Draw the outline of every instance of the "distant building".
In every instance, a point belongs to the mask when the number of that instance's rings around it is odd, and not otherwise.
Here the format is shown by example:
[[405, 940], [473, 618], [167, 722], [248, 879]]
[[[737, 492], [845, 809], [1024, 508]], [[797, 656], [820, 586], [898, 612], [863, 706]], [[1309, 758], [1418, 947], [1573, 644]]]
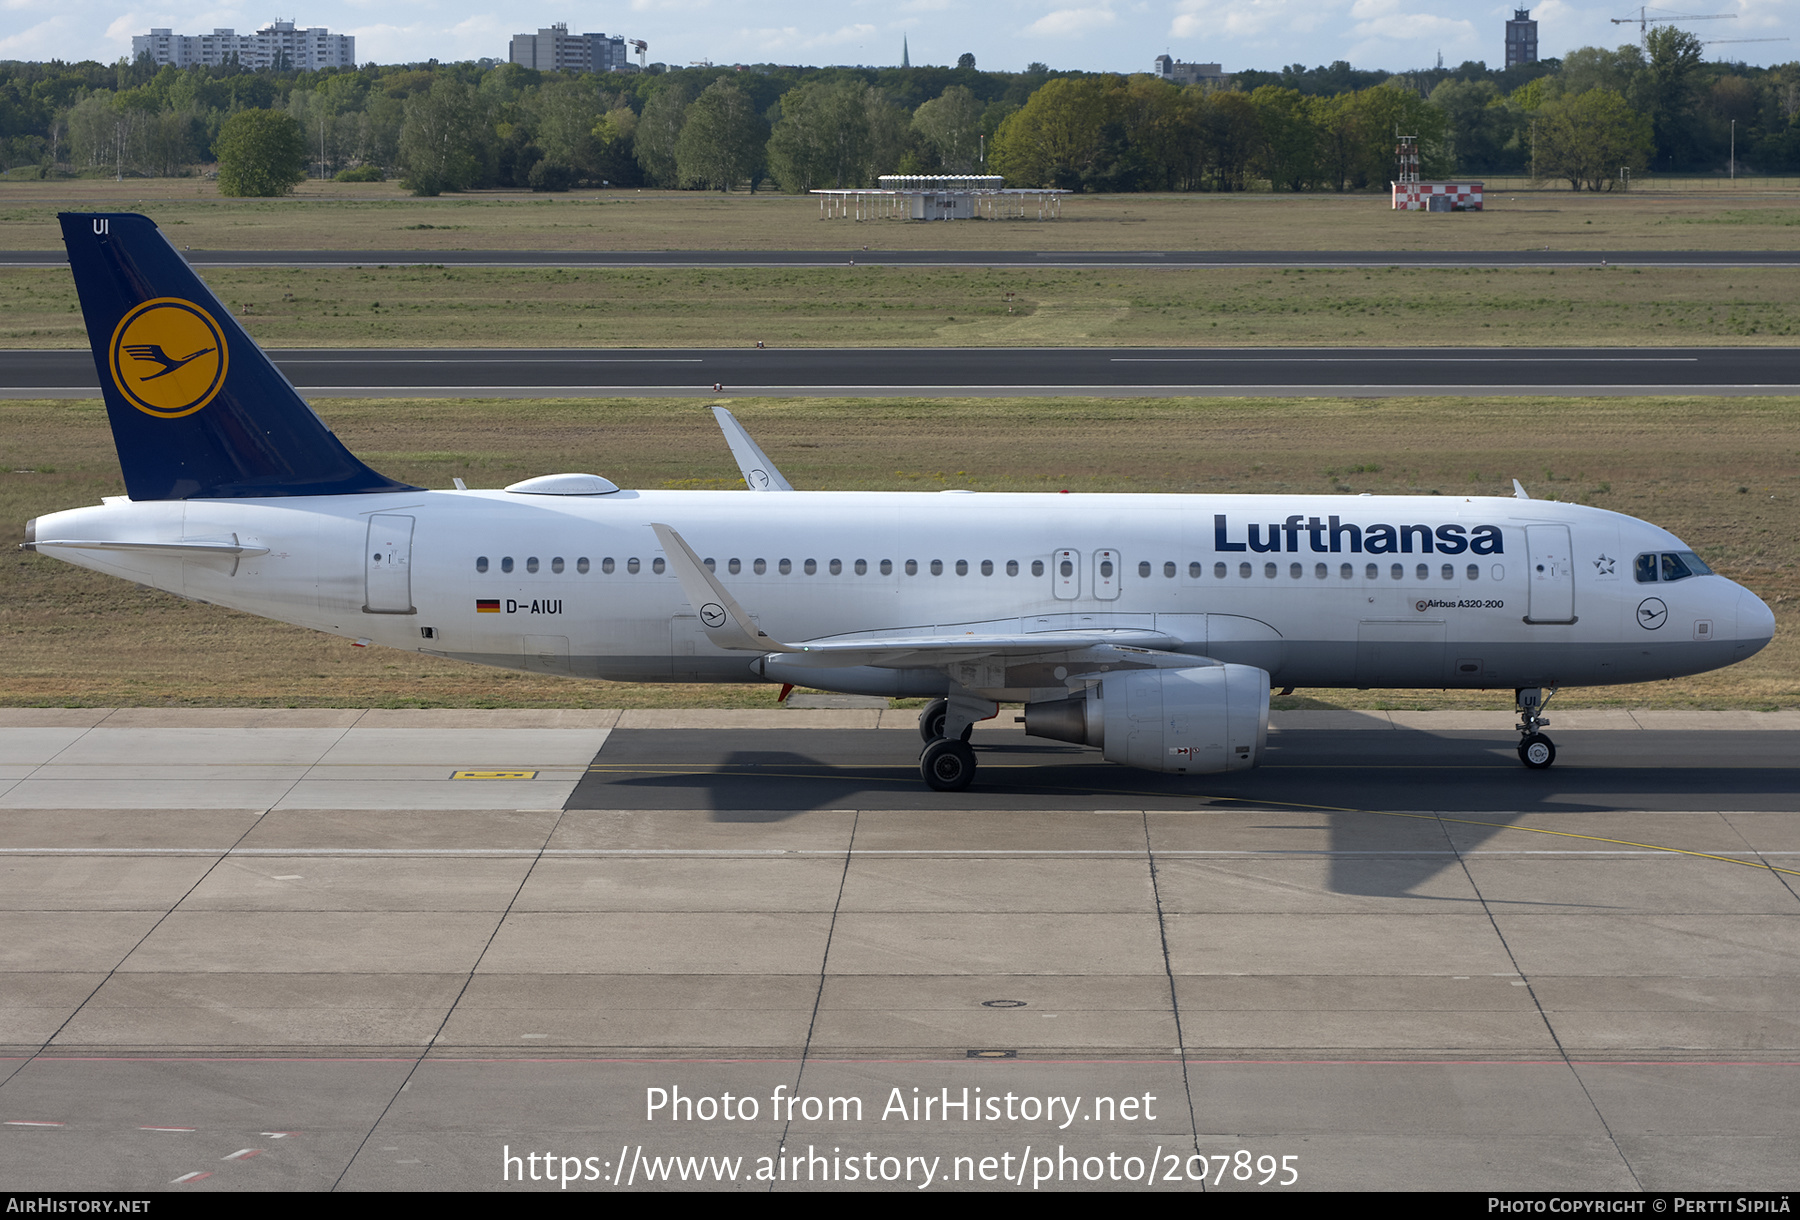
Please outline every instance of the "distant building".
[[1509, 67], [1538, 62], [1538, 37], [1537, 22], [1530, 19], [1529, 9], [1515, 9], [1514, 18], [1506, 23], [1505, 44], [1505, 67]]
[[541, 28], [534, 34], [516, 34], [510, 40], [509, 62], [533, 69], [573, 72], [601, 72], [633, 70], [627, 59], [626, 41], [622, 36], [610, 37], [603, 33], [570, 34], [567, 23], [555, 23], [551, 27]]
[[1194, 84], [1206, 82], [1220, 82], [1229, 79], [1230, 74], [1224, 73], [1220, 63], [1184, 63], [1164, 54], [1155, 58], [1155, 74], [1163, 79], [1179, 84]]
[[354, 36], [332, 35], [325, 27], [297, 29], [294, 22], [277, 20], [255, 33], [239, 36], [230, 28], [217, 28], [209, 35], [177, 35], [170, 29], [154, 29], [147, 35], [133, 36], [133, 59], [147, 54], [155, 64], [184, 68], [197, 65], [221, 66], [234, 60], [246, 68], [259, 69], [284, 67], [296, 70], [356, 67]]

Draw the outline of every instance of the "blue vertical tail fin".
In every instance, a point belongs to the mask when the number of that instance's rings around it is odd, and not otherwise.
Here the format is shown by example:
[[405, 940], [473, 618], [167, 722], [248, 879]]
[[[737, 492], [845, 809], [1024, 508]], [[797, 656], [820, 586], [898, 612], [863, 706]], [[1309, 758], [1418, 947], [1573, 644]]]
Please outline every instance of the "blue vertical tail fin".
[[351, 454], [230, 315], [148, 217], [136, 214], [62, 213], [59, 218], [129, 496], [134, 500], [324, 495], [417, 490], [374, 471]]

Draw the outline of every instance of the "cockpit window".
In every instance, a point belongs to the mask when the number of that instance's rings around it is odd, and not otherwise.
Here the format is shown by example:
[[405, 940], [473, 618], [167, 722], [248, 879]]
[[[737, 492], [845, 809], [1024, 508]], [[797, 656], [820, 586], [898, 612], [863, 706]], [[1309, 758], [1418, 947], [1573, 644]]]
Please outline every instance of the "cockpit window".
[[1710, 568], [1692, 552], [1644, 554], [1637, 557], [1635, 565], [1635, 576], [1638, 583], [1671, 582], [1695, 576], [1712, 574]]
[[1711, 574], [1709, 569], [1693, 552], [1666, 553], [1661, 556], [1661, 579], [1666, 582], [1694, 576]]

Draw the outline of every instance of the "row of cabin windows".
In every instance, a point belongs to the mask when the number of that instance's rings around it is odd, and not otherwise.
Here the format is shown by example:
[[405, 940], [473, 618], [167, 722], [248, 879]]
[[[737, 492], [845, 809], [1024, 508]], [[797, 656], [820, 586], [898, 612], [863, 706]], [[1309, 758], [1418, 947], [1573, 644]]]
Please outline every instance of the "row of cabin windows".
[[[1414, 579], [1423, 582], [1432, 579], [1432, 564], [1420, 563], [1414, 567]], [[1443, 563], [1437, 576], [1444, 581], [1455, 581], [1457, 564]], [[1330, 565], [1321, 561], [1313, 565], [1313, 577], [1321, 580], [1330, 579]], [[763, 575], [769, 571], [769, 561], [759, 558], [749, 561], [752, 574]], [[1372, 581], [1381, 579], [1381, 564], [1367, 563], [1363, 578]], [[1406, 564], [1394, 563], [1389, 566], [1389, 577], [1394, 580], [1406, 579]], [[1288, 564], [1288, 573], [1291, 579], [1303, 579], [1307, 565], [1295, 562]], [[1179, 566], [1172, 560], [1161, 564], [1161, 576], [1172, 579], [1177, 576]], [[1355, 565], [1347, 562], [1338, 565], [1339, 579], [1355, 579]], [[786, 558], [776, 561], [775, 568], [779, 575], [792, 575], [794, 563]], [[1466, 580], [1473, 582], [1482, 578], [1479, 564], [1469, 563], [1464, 571]], [[1264, 578], [1276, 579], [1281, 565], [1268, 561], [1261, 566]], [[633, 557], [624, 560], [624, 569], [629, 575], [641, 572], [641, 559]], [[800, 565], [805, 576], [818, 574], [819, 561], [807, 558]], [[1224, 580], [1229, 574], [1229, 565], [1222, 561], [1213, 563], [1213, 577]], [[859, 558], [850, 565], [855, 575], [868, 575], [870, 562]], [[957, 576], [967, 576], [972, 568], [968, 560], [956, 560], [952, 568]], [[540, 559], [533, 555], [524, 560], [524, 570], [532, 575], [540, 571]], [[1237, 564], [1239, 578], [1252, 578], [1256, 566], [1247, 561]], [[737, 575], [743, 571], [744, 561], [734, 558], [725, 561], [728, 574]], [[834, 558], [825, 564], [829, 575], [842, 575], [845, 563]], [[1156, 570], [1149, 560], [1138, 563], [1138, 576], [1150, 579]], [[613, 574], [617, 567], [614, 557], [604, 557], [599, 564], [602, 574]], [[565, 558], [558, 556], [548, 561], [551, 573], [558, 574], [565, 572]], [[996, 569], [995, 561], [983, 560], [978, 565], [981, 576], [994, 576]], [[515, 558], [506, 555], [500, 559], [500, 572], [511, 574], [515, 569]], [[930, 560], [928, 566], [931, 576], [943, 575], [946, 566], [943, 560]], [[1188, 577], [1200, 580], [1205, 568], [1197, 561], [1188, 564]], [[1011, 559], [1003, 565], [1006, 576], [1019, 576], [1021, 563]], [[589, 557], [577, 558], [574, 569], [582, 575], [592, 570]], [[1065, 579], [1074, 575], [1074, 562], [1065, 558], [1060, 565], [1060, 573]], [[1101, 579], [1111, 579], [1115, 573], [1112, 561], [1100, 562]], [[479, 556], [474, 563], [477, 573], [487, 573], [491, 564], [487, 556]], [[666, 571], [666, 561], [660, 557], [651, 560], [651, 571], [659, 576]], [[880, 576], [893, 575], [894, 561], [883, 559], [878, 564]], [[918, 575], [920, 561], [908, 559], [902, 567], [906, 575]], [[1030, 563], [1031, 576], [1044, 576], [1045, 562], [1037, 560]], [[1504, 580], [1504, 567], [1493, 565], [1493, 580]], [[717, 571], [716, 560], [709, 558], [702, 561], [710, 571]], [[1665, 574], [1663, 580], [1682, 578]]]
[[[1413, 578], [1420, 583], [1432, 580], [1432, 564], [1418, 563], [1413, 570]], [[1445, 563], [1439, 567], [1437, 575], [1443, 581], [1454, 581], [1457, 577], [1457, 564]], [[1407, 579], [1407, 565], [1393, 562], [1388, 568], [1388, 577], [1393, 580]], [[1312, 574], [1316, 579], [1325, 580], [1330, 578], [1330, 565], [1321, 561], [1313, 565]], [[1381, 579], [1381, 564], [1367, 563], [1364, 570], [1364, 580], [1373, 581]], [[1481, 579], [1480, 565], [1472, 563], [1465, 566], [1464, 578], [1473, 583]], [[1338, 575], [1341, 580], [1355, 579], [1355, 565], [1346, 562], [1339, 565]], [[1288, 576], [1293, 579], [1303, 579], [1307, 565], [1295, 562], [1288, 565]], [[1264, 578], [1273, 579], [1279, 575], [1280, 565], [1266, 561], [1261, 567]], [[1256, 566], [1249, 562], [1239, 562], [1236, 574], [1241, 578], [1251, 578]], [[1213, 567], [1213, 576], [1223, 579], [1228, 576], [1229, 568], [1225, 562], [1216, 562]], [[1492, 565], [1492, 579], [1499, 581], [1504, 579], [1503, 565]], [[1190, 564], [1190, 575], [1198, 577], [1200, 564]]]

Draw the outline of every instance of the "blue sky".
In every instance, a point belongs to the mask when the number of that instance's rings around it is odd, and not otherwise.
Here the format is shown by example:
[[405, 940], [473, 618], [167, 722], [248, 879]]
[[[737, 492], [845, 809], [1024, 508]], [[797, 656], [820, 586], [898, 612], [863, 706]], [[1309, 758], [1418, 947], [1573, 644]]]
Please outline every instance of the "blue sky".
[[[187, 4], [157, 0], [0, 0], [0, 59], [114, 59], [129, 53], [131, 36], [156, 26], [197, 34], [222, 26], [250, 32], [278, 16], [356, 36], [358, 60], [381, 62], [505, 58], [510, 34], [561, 20], [577, 32], [597, 30], [647, 40], [653, 62], [898, 63], [902, 35], [909, 39], [913, 63], [951, 63], [966, 50], [985, 68], [1016, 71], [1035, 59], [1055, 67], [1126, 72], [1149, 70], [1156, 54], [1223, 64], [1227, 71], [1349, 59], [1358, 68], [1398, 70], [1468, 60], [1503, 61], [1503, 27], [1514, 5], [1454, 3], [1449, 0], [941, 0], [629, 0], [610, 6], [574, 5], [556, 0], [501, 6], [482, 0], [313, 0], [280, 13], [227, 0]], [[1551, 57], [1582, 45], [1616, 45], [1636, 38], [1636, 28], [1608, 24], [1628, 10], [1596, 0], [1546, 0], [1530, 10], [1540, 24], [1540, 53]], [[1682, 23], [1704, 39], [1796, 38], [1800, 0], [1702, 0], [1693, 7], [1663, 12], [1734, 13], [1736, 19]], [[1708, 56], [1762, 65], [1800, 60], [1800, 41], [1717, 44]]]

